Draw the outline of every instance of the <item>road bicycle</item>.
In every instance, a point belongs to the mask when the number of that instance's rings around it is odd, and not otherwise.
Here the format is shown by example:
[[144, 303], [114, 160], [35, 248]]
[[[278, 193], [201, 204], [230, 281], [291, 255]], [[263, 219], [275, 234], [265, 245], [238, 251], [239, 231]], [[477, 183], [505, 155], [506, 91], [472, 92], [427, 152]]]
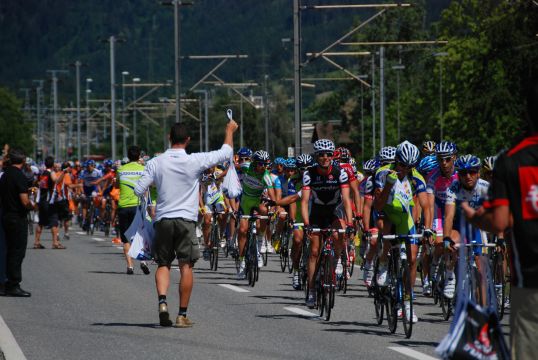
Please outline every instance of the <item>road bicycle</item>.
[[256, 234], [256, 220], [266, 220], [270, 217], [262, 215], [257, 215], [255, 209], [253, 209], [250, 215], [242, 215], [241, 219], [248, 219], [247, 242], [245, 252], [245, 259], [246, 271], [248, 282], [251, 287], [254, 287], [256, 282], [259, 280], [258, 253], [259, 255]]
[[212, 219], [210, 233], [210, 245], [209, 243], [210, 250], [209, 257], [210, 269], [217, 272], [218, 267], [218, 263], [220, 240], [220, 225], [218, 220], [219, 216], [224, 215], [226, 212], [217, 212], [215, 205], [212, 205]]

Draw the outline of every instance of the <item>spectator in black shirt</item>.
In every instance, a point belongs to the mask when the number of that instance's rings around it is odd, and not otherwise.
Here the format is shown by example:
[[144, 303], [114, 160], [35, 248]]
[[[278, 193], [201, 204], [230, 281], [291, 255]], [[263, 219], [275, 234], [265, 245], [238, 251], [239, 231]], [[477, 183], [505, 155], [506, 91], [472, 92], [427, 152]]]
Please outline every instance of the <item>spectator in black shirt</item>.
[[461, 204], [466, 216], [475, 225], [493, 233], [503, 232], [510, 227], [513, 233], [512, 248], [512, 273], [510, 330], [512, 359], [536, 359], [536, 344], [538, 340], [538, 77], [538, 73], [534, 77], [529, 76], [527, 104], [530, 135], [514, 147], [500, 156], [495, 163], [489, 201], [484, 204], [484, 208], [475, 211], [465, 204]]
[[7, 280], [4, 287], [5, 295], [23, 297], [30, 297], [30, 293], [21, 289], [20, 284], [22, 280], [22, 264], [26, 251], [28, 231], [27, 216], [28, 210], [34, 208], [28, 197], [28, 181], [21, 170], [27, 157], [22, 150], [15, 148], [11, 148], [8, 155], [11, 165], [6, 168], [0, 180], [0, 196], [3, 209], [2, 221], [5, 233], [6, 247], [6, 272]]

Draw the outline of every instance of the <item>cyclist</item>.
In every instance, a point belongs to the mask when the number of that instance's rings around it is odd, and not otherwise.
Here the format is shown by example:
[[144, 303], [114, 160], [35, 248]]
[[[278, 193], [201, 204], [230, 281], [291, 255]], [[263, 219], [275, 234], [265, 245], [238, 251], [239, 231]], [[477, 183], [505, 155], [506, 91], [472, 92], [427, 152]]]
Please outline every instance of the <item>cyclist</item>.
[[[427, 198], [425, 193], [426, 187], [424, 179], [413, 167], [417, 164], [420, 155], [417, 147], [409, 142], [404, 140], [397, 148], [394, 164], [390, 164], [380, 168], [377, 172], [375, 178], [375, 195], [374, 206], [378, 212], [383, 212], [383, 222], [382, 233], [386, 235], [394, 231], [398, 235], [411, 235], [416, 233], [412, 209], [415, 204], [413, 196], [417, 196], [420, 203], [426, 205]], [[388, 253], [391, 247], [389, 241], [383, 243], [383, 248], [379, 260], [379, 271], [377, 280], [378, 286], [384, 286], [387, 279], [387, 269]], [[405, 284], [412, 289], [416, 278], [416, 262], [418, 250], [418, 241], [412, 238], [408, 252], [410, 256], [409, 262], [410, 272], [410, 284]], [[409, 299], [404, 299], [406, 317], [414, 322], [418, 321], [416, 313], [410, 314]], [[399, 309], [399, 315], [403, 317], [403, 309]]]
[[90, 219], [87, 218], [87, 212], [89, 208], [90, 203], [93, 197], [97, 196], [98, 191], [98, 187], [93, 183], [102, 177], [102, 173], [96, 169], [96, 164], [94, 160], [88, 160], [85, 164], [85, 169], [81, 172], [80, 177], [82, 183], [82, 187], [84, 196], [83, 217], [83, 221], [84, 225], [83, 228], [86, 232], [90, 225]]
[[431, 290], [431, 285], [429, 281], [430, 262], [434, 263], [432, 268], [436, 269], [439, 257], [443, 252], [443, 221], [445, 209], [445, 205], [448, 189], [454, 180], [457, 180], [457, 172], [454, 165], [456, 158], [457, 148], [454, 143], [446, 141], [442, 141], [436, 145], [435, 152], [438, 164], [438, 167], [431, 172], [428, 176], [426, 191], [428, 195], [428, 202], [427, 207], [423, 209], [425, 213], [429, 213], [430, 217], [424, 221], [424, 239], [427, 244], [435, 246], [432, 256], [428, 251], [424, 251], [423, 261], [424, 294], [428, 294]]
[[[477, 228], [466, 225], [461, 217], [461, 202], [465, 201], [474, 209], [478, 209], [487, 198], [489, 186], [488, 182], [480, 178], [480, 168], [481, 162], [478, 157], [469, 154], [460, 156], [455, 163], [455, 167], [458, 173], [458, 179], [453, 182], [448, 190], [445, 205], [445, 215], [443, 227], [444, 238], [443, 239], [444, 248], [450, 253], [457, 251], [453, 245], [461, 242], [461, 236], [464, 226], [466, 226], [465, 231], [468, 240], [478, 244], [482, 244], [485, 237], [485, 233]], [[456, 278], [454, 272], [455, 258], [447, 263], [444, 290], [444, 296], [451, 300], [454, 296], [456, 282]], [[477, 255], [482, 253], [482, 248], [475, 248], [473, 252]], [[452, 257], [457, 258], [456, 252]], [[477, 265], [480, 270], [480, 265], [478, 261]]]
[[347, 173], [348, 177], [349, 185], [351, 190], [352, 200], [352, 209], [355, 214], [359, 213], [361, 198], [360, 194], [359, 187], [360, 180], [356, 178], [356, 172], [350, 163], [351, 156], [351, 152], [347, 148], [343, 147], [337, 147], [334, 154], [335, 163]]
[[[314, 144], [314, 148], [317, 164], [305, 171], [303, 177], [303, 181], [301, 209], [305, 229], [308, 233], [311, 228], [315, 227], [323, 229], [329, 228], [338, 229], [345, 228], [347, 235], [351, 235], [354, 231], [349, 184], [347, 173], [339, 167], [333, 166], [332, 162], [335, 149], [334, 143], [327, 139], [319, 139]], [[311, 243], [310, 254], [308, 266], [308, 278], [309, 292], [305, 304], [310, 308], [315, 307], [316, 296], [314, 282], [317, 261], [320, 255], [320, 234], [315, 233], [310, 235]], [[344, 244], [344, 240], [340, 233], [335, 242], [335, 257], [339, 260]], [[339, 262], [336, 267], [335, 272], [337, 276], [342, 276], [343, 270], [342, 264]], [[337, 209], [343, 203], [345, 213], [345, 219], [340, 218]], [[309, 202], [312, 195], [312, 204], [309, 212]]]
[[431, 155], [435, 155], [436, 143], [433, 141], [424, 141], [422, 147], [422, 153], [424, 157]]
[[[203, 252], [203, 256], [204, 260], [209, 260], [210, 254], [210, 247], [214, 244], [210, 244], [210, 236], [213, 213], [213, 208], [219, 213], [223, 213], [226, 209], [224, 200], [224, 196], [220, 186], [220, 181], [218, 181], [219, 172], [215, 167], [206, 170], [202, 175], [200, 183], [200, 193], [199, 200], [200, 210], [204, 218], [202, 228], [205, 248]], [[218, 221], [220, 226], [221, 234], [226, 220], [223, 214], [218, 214]], [[224, 239], [222, 241], [221, 247], [225, 246]]]
[[[242, 173], [241, 180], [243, 191], [239, 206], [240, 212], [245, 215], [250, 215], [252, 209], [258, 209], [260, 215], [267, 215], [266, 208], [261, 207], [261, 196], [266, 188], [268, 191], [268, 195], [271, 199], [275, 199], [273, 184], [266, 166], [270, 164], [269, 154], [263, 150], [258, 150], [252, 156], [252, 161], [247, 169]], [[248, 219], [241, 219], [239, 224], [238, 237], [240, 260], [240, 266], [237, 275], [238, 279], [246, 279], [244, 253], [246, 245], [248, 225]], [[263, 242], [267, 222], [262, 220], [257, 223], [257, 233], [258, 252]], [[260, 254], [258, 254], [258, 265], [263, 265], [263, 260]]]
[[372, 232], [377, 232], [377, 228], [375, 226], [375, 220], [373, 215], [374, 183], [375, 179], [374, 178], [376, 172], [379, 168], [380, 164], [378, 160], [374, 158], [366, 161], [363, 166], [363, 169], [365, 173], [365, 179], [362, 181], [360, 186], [361, 196], [364, 199], [361, 211], [363, 218], [364, 231], [363, 236], [365, 244], [369, 243], [368, 249], [364, 255], [365, 258], [363, 270], [363, 281], [368, 288], [371, 284], [373, 273], [373, 259], [376, 252], [377, 238], [372, 238]]
[[487, 181], [491, 182], [493, 175], [494, 166], [496, 158], [496, 156], [489, 156], [485, 158], [484, 159], [482, 166], [482, 178]]
[[427, 155], [421, 159], [419, 164], [416, 168], [425, 179], [426, 181], [429, 179], [429, 175], [433, 172], [432, 171], [438, 168], [438, 163], [437, 159], [435, 155]]
[[111, 210], [110, 219], [106, 219], [102, 218], [103, 224], [104, 226], [104, 221], [110, 221], [112, 224], [115, 217], [116, 209], [116, 203], [111, 199], [110, 193], [114, 187], [114, 183], [116, 179], [116, 173], [113, 168], [114, 162], [111, 160], [105, 160], [103, 163], [103, 176], [93, 183], [98, 186], [98, 192], [102, 197], [101, 199], [99, 213], [104, 216], [106, 207], [107, 200], [111, 202]]

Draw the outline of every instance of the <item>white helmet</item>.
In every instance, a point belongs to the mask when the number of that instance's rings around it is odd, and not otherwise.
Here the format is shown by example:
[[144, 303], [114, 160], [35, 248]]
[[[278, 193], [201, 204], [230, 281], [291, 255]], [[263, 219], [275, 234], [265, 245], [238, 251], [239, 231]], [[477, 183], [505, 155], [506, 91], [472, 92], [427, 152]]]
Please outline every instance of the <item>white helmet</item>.
[[315, 154], [316, 153], [327, 152], [334, 152], [335, 150], [335, 146], [333, 141], [326, 139], [320, 139], [316, 141], [315, 140], [314, 146], [313, 144]]
[[382, 147], [379, 153], [379, 159], [382, 165], [394, 162], [396, 154], [396, 148], [391, 146]]
[[418, 162], [420, 155], [418, 148], [407, 140], [398, 145], [396, 152], [396, 160], [400, 163], [409, 166], [414, 166]]

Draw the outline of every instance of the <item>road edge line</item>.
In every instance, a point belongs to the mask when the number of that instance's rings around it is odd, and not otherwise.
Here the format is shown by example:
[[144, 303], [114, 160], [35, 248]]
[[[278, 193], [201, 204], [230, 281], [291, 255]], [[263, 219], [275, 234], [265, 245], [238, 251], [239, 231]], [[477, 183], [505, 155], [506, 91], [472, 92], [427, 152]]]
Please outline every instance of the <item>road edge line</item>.
[[436, 360], [439, 358], [434, 357], [409, 348], [407, 347], [388, 347], [388, 349], [390, 349], [399, 353], [418, 360]]
[[26, 358], [20, 347], [14, 337], [11, 331], [0, 314], [0, 348], [4, 355], [5, 359], [14, 360], [26, 360]]

